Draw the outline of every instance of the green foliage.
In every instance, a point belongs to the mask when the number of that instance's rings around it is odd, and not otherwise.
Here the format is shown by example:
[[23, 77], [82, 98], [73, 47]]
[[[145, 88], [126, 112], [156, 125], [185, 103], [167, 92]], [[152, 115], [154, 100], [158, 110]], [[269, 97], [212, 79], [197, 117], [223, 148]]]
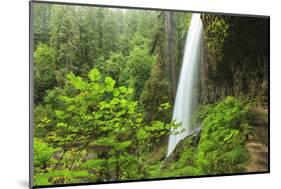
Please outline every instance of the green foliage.
[[56, 84], [55, 74], [54, 76], [55, 66], [53, 57], [54, 53], [54, 50], [47, 45], [48, 44], [39, 43], [34, 53], [34, 89], [36, 92], [34, 96], [35, 100], [36, 105], [37, 104], [43, 101], [43, 97], [46, 93], [46, 90], [53, 88]]
[[151, 65], [155, 62], [155, 58], [147, 53], [147, 51], [138, 47], [135, 47], [130, 54], [128, 58], [128, 65], [127, 70], [126, 68], [122, 74], [123, 74], [129, 78], [128, 83], [130, 87], [134, 88], [133, 100], [134, 99], [139, 99], [142, 92], [144, 88], [145, 82], [149, 79], [150, 75]]
[[[79, 89], [81, 90], [86, 88], [86, 84], [82, 79], [81, 77], [77, 77], [72, 73], [71, 73], [67, 75], [67, 78], [69, 82], [75, 89]], [[66, 100], [65, 97], [64, 100]]]
[[250, 132], [248, 123], [249, 119], [248, 107], [243, 105], [239, 100], [233, 97], [228, 97], [216, 104], [201, 106], [195, 116], [198, 122], [201, 123], [201, 132], [199, 141], [196, 143], [196, 136], [190, 136], [181, 141], [176, 148], [171, 156], [169, 156], [164, 165], [158, 167], [158, 171], [152, 170], [150, 177], [154, 178], [158, 176], [165, 177], [192, 176], [205, 175], [228, 174], [232, 173], [243, 172], [248, 161], [249, 155], [247, 150], [245, 147], [247, 136]]
[[[43, 132], [46, 136], [41, 136], [47, 142], [62, 150], [54, 156], [47, 172], [44, 172], [44, 167], [38, 174], [36, 183], [57, 182], [55, 177], [61, 177], [57, 171], [62, 169], [66, 170], [81, 171], [88, 169], [94, 175], [89, 179], [103, 180], [107, 180], [112, 178], [119, 179], [139, 178], [137, 172], [132, 174], [131, 169], [139, 165], [140, 158], [137, 154], [147, 153], [151, 150], [151, 146], [144, 146], [145, 142], [153, 145], [153, 141], [158, 141], [160, 137], [169, 134], [170, 130], [174, 125], [173, 123], [164, 123], [160, 121], [154, 121], [150, 123], [144, 123], [143, 116], [141, 109], [136, 101], [131, 100], [132, 89], [121, 86], [115, 86], [115, 80], [108, 76], [102, 79], [100, 72], [96, 69], [92, 69], [88, 74], [88, 81], [71, 73], [67, 75], [65, 90], [70, 90], [71, 86], [72, 93], [68, 94], [64, 89], [59, 93], [51, 98], [51, 97], [58, 89], [48, 91], [45, 108], [52, 108], [52, 111], [45, 115], [46, 117], [36, 123], [35, 130], [42, 131], [50, 125], [49, 132]], [[46, 148], [45, 152], [48, 156], [46, 158], [50, 159], [54, 152], [46, 146], [43, 146], [38, 153], [42, 156], [46, 157], [46, 154], [40, 154], [43, 147]], [[64, 175], [61, 182], [64, 183], [72, 183], [74, 175]], [[61, 106], [54, 106], [50, 103], [49, 98], [58, 102]], [[165, 103], [161, 107], [165, 109], [170, 108], [169, 104]], [[113, 175], [107, 175], [110, 169]], [[91, 153], [91, 159], [86, 155]], [[141, 175], [146, 173], [140, 170]]]
[[232, 97], [228, 97], [216, 105], [211, 106], [207, 106], [207, 108], [202, 108], [198, 113], [198, 118], [203, 119], [202, 124], [202, 132], [200, 142], [198, 146], [196, 160], [195, 164], [200, 170], [200, 174], [221, 174], [239, 172], [243, 171], [244, 165], [248, 157], [247, 149], [246, 151], [245, 146], [245, 141], [247, 137], [248, 131], [248, 111], [247, 107], [243, 107], [240, 102], [236, 99]]
[[77, 183], [81, 178], [90, 177], [90, 176], [87, 171], [83, 171], [65, 170], [57, 170], [59, 171], [54, 171], [50, 173], [42, 173], [35, 175], [34, 180], [34, 185], [36, 186], [40, 186], [49, 185], [53, 183], [56, 184], [64, 184]]
[[137, 46], [131, 52], [129, 56], [125, 57], [120, 53], [112, 53], [108, 60], [105, 61], [104, 58], [100, 58], [97, 63], [96, 68], [100, 69], [103, 75], [108, 75], [117, 82], [115, 83], [119, 86], [126, 85], [134, 89], [132, 96], [133, 99], [138, 100], [144, 87], [145, 83], [148, 79], [150, 75], [151, 66], [155, 60], [153, 56], [149, 55], [145, 49], [142, 49]]
[[77, 17], [74, 9], [68, 6], [56, 6], [52, 11], [50, 22], [50, 32], [51, 36], [50, 41], [51, 46], [54, 47], [54, 53], [55, 51], [54, 57], [55, 61], [58, 66], [73, 66], [73, 69], [77, 59], [76, 55], [78, 51], [79, 37], [79, 27]]
[[34, 138], [34, 166], [38, 168], [46, 167], [48, 162], [51, 158], [55, 151], [57, 151], [56, 149], [51, 147], [47, 144], [45, 143], [41, 140], [37, 138]]
[[[45, 75], [38, 75], [38, 81], [42, 82], [44, 79], [53, 78], [51, 82], [52, 86], [40, 82], [37, 87], [44, 87], [44, 93], [37, 89], [35, 95], [38, 95], [39, 103], [42, 103], [45, 95], [45, 91], [54, 87], [63, 87], [66, 74], [70, 72], [80, 75], [81, 78], [87, 78], [87, 74], [93, 66], [100, 70], [103, 76], [105, 75], [109, 76], [115, 80], [117, 86], [121, 86], [125, 85], [135, 89], [131, 97], [135, 100], [139, 100], [144, 90], [146, 81], [150, 78], [151, 68], [155, 62], [156, 56], [152, 55], [154, 48], [162, 44], [163, 36], [155, 35], [162, 30], [162, 18], [158, 17], [161, 13], [150, 11], [142, 11], [128, 10], [124, 12], [118, 9], [114, 10], [105, 9], [101, 8], [85, 7], [81, 9], [70, 6], [54, 5], [45, 5], [35, 4], [36, 29], [38, 33], [43, 32], [45, 37], [44, 41], [52, 51], [52, 62], [55, 66]], [[187, 31], [188, 20], [185, 20], [185, 14], [179, 15], [177, 19], [181, 21], [179, 28], [180, 31]], [[153, 105], [153, 109], [157, 109], [160, 104], [169, 101], [167, 99]], [[41, 42], [41, 38], [35, 38], [37, 44]], [[35, 65], [35, 69], [41, 69], [39, 65]], [[185, 34], [181, 34], [181, 39], [185, 38]], [[149, 115], [154, 113], [146, 109]], [[154, 43], [155, 36], [159, 41]], [[168, 92], [170, 88], [166, 85]], [[164, 75], [164, 80], [168, 75]], [[160, 57], [164, 55], [159, 54]]]
[[159, 106], [163, 103], [168, 102], [171, 104], [170, 96], [169, 95], [170, 88], [169, 81], [164, 76], [163, 78], [164, 72], [162, 65], [158, 63], [152, 65], [152, 69], [151, 72], [150, 77], [145, 84], [144, 89], [141, 95], [140, 100], [145, 109], [146, 113], [145, 116], [145, 120], [150, 121], [155, 119], [159, 119], [165, 121], [171, 120], [171, 108], [169, 109], [159, 111]]
[[111, 53], [111, 54], [108, 60], [105, 61], [101, 59], [100, 58], [96, 66], [104, 75], [107, 75], [111, 77], [116, 81], [122, 80], [119, 78], [123, 76], [121, 74], [122, 70], [126, 67], [127, 62], [125, 57], [120, 53]]
[[35, 41], [35, 48], [37, 47], [38, 43], [48, 43], [49, 41], [49, 28], [50, 12], [50, 5], [42, 4], [36, 4], [34, 7], [34, 36], [36, 40]]

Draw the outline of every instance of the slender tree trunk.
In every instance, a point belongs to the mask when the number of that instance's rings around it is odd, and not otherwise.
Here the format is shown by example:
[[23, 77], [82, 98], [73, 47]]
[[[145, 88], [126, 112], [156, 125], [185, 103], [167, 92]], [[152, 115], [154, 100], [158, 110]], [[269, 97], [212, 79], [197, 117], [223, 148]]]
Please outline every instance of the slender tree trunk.
[[173, 19], [173, 15], [171, 11], [167, 11], [165, 14], [165, 21], [166, 45], [166, 49], [167, 73], [171, 74], [171, 77], [172, 91], [171, 91], [173, 99], [174, 100], [176, 94], [177, 86], [176, 66], [176, 54], [175, 49], [176, 51], [175, 44], [175, 25]]

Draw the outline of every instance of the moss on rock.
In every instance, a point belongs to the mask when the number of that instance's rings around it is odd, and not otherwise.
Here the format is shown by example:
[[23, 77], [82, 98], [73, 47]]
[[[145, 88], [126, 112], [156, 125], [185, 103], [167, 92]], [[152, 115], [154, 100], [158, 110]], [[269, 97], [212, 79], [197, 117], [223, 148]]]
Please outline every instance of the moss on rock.
[[268, 18], [241, 17], [233, 16], [220, 15], [202, 14], [201, 17], [203, 24], [204, 32], [203, 36], [204, 40], [204, 45], [203, 52], [204, 56], [200, 71], [201, 73], [201, 103], [215, 102], [228, 96], [242, 96], [240, 95], [248, 96], [252, 98], [256, 97], [263, 98], [268, 96], [268, 57], [269, 41], [268, 37], [269, 33], [269, 22]]

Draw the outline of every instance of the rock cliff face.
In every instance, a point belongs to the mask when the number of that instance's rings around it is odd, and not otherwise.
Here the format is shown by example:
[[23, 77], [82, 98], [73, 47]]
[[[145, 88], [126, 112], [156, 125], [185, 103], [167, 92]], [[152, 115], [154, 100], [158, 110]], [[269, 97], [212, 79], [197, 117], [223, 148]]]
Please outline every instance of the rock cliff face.
[[203, 36], [203, 46], [202, 48], [203, 58], [200, 65], [200, 71], [199, 75], [200, 81], [199, 102], [202, 104], [215, 102], [227, 96], [246, 96], [257, 100], [262, 103], [260, 104], [265, 106], [268, 98], [269, 48], [269, 19], [261, 17], [257, 18], [249, 17], [225, 16], [219, 16], [207, 14], [203, 14], [201, 17], [203, 24], [204, 31]]

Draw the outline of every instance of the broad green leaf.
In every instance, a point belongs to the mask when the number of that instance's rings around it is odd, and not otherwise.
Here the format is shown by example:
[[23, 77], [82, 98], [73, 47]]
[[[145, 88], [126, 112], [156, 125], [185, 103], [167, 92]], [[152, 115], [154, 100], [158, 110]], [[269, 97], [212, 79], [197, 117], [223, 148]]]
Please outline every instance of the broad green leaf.
[[80, 89], [84, 89], [86, 88], [86, 84], [82, 79], [82, 78], [78, 76], [77, 78], [73, 73], [71, 73], [67, 75], [67, 77], [70, 83], [74, 88], [78, 89], [82, 90]]
[[105, 79], [106, 89], [108, 91], [112, 91], [115, 85], [115, 81], [110, 77], [106, 77]]
[[89, 72], [88, 76], [91, 81], [96, 81], [100, 80], [101, 76], [99, 71], [98, 70], [94, 68], [95, 69], [93, 69]]
[[144, 129], [140, 129], [137, 133], [137, 138], [138, 140], [142, 140], [146, 139], [149, 135]]

